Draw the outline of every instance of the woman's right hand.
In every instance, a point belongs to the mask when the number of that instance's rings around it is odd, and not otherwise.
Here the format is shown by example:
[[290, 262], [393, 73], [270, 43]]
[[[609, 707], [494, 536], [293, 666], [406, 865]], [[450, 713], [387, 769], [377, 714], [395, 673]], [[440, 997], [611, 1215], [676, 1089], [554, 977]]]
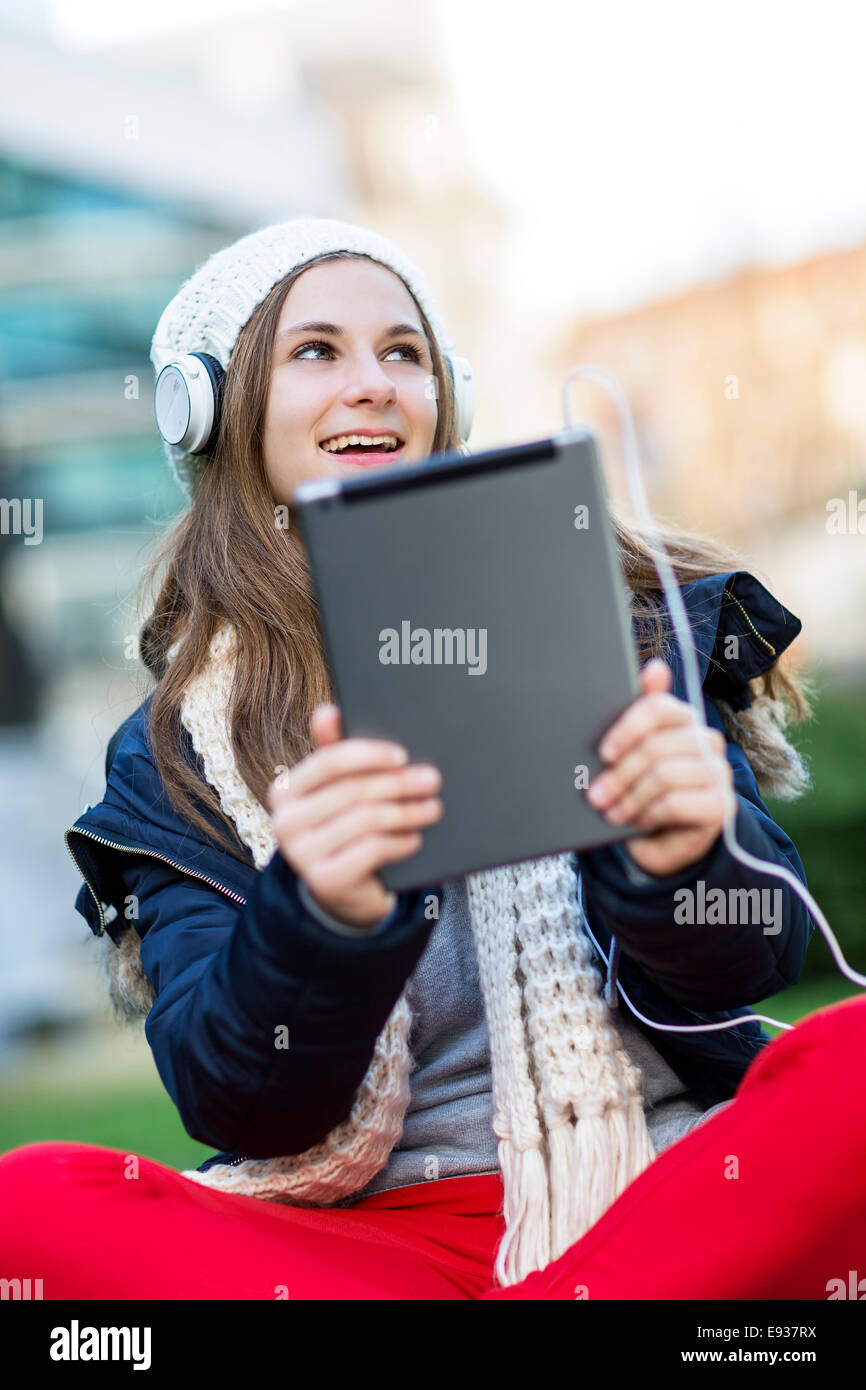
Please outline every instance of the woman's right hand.
[[[276, 778], [267, 789], [267, 804], [278, 847], [290, 866], [304, 879], [311, 894], [326, 912], [350, 926], [371, 927], [396, 905], [396, 894], [385, 890], [375, 872], [383, 864], [408, 857], [420, 847], [423, 838], [416, 827], [432, 824], [442, 816], [443, 804], [435, 794], [441, 786], [441, 773], [427, 764], [406, 764], [407, 751], [388, 741], [363, 738], [342, 739], [340, 710], [334, 705], [318, 705], [311, 715], [310, 728], [315, 750]], [[397, 749], [402, 753], [402, 765], [391, 756]]]

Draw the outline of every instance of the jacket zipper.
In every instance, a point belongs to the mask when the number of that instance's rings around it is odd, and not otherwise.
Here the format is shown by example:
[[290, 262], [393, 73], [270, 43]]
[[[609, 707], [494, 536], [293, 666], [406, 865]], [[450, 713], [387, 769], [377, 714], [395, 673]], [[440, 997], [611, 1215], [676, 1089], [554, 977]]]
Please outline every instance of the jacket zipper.
[[245, 905], [246, 899], [209, 876], [193, 870], [155, 851], [145, 850], [138, 847], [123, 845], [84, 829], [73, 828], [64, 833], [64, 838], [67, 848], [97, 907], [100, 925], [100, 936], [105, 934], [106, 926], [100, 900], [74, 853], [68, 839], [69, 834], [74, 832], [118, 850], [156, 858], [170, 865], [179, 871], [205, 882], [216, 888], [228, 897], [241, 905]]
[[757, 630], [745, 608], [729, 588], [726, 585], [723, 592], [740, 610], [748, 625], [752, 632], [758, 639], [770, 652], [773, 656], [777, 655], [776, 650], [768, 640]]

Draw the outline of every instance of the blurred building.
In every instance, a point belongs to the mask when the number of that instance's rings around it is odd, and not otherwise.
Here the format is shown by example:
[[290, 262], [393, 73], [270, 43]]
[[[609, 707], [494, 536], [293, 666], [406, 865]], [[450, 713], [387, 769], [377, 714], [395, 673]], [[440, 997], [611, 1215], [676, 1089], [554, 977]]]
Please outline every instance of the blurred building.
[[130, 643], [144, 616], [137, 592], [156, 540], [186, 502], [167, 468], [153, 419], [150, 341], [160, 312], [182, 283], [212, 252], [255, 228], [298, 215], [330, 216], [365, 223], [396, 239], [424, 267], [459, 351], [475, 331], [493, 337], [494, 326], [483, 308], [495, 276], [501, 213], [475, 188], [456, 134], [424, 6], [356, 5], [337, 0], [324, 13], [297, 6], [296, 14], [260, 13], [90, 52], [61, 49], [50, 40], [46, 6], [19, 7], [0, 44], [0, 495], [42, 505], [39, 540], [8, 532], [0, 537], [0, 741], [1, 836], [0, 1044], [38, 1017], [67, 1018], [78, 997], [85, 1012], [104, 994], [92, 970], [88, 929], [71, 907], [81, 880], [63, 848], [63, 830], [103, 792], [107, 739], [150, 686]]
[[[837, 674], [863, 678], [866, 653], [866, 447], [866, 245], [777, 269], [745, 268], [729, 278], [613, 316], [582, 320], [556, 350], [554, 376], [581, 361], [594, 361], [614, 372], [628, 391], [639, 429], [653, 512], [744, 549], [751, 564], [805, 623], [797, 653]], [[612, 408], [599, 387], [580, 385], [580, 410], [602, 431], [612, 493], [624, 513], [631, 513]], [[863, 503], [862, 529], [841, 534], [830, 525], [842, 502], [850, 514], [850, 494]]]
[[5, 566], [4, 599], [60, 709], [68, 710], [64, 678], [77, 665], [101, 661], [121, 672], [130, 668], [124, 642], [139, 624], [129, 605], [155, 529], [184, 503], [164, 463], [153, 420], [150, 339], [160, 311], [179, 285], [212, 251], [260, 225], [302, 214], [344, 217], [380, 228], [408, 247], [436, 287], [448, 286], [442, 309], [458, 344], [488, 320], [483, 310], [499, 216], [473, 188], [441, 86], [424, 8], [382, 7], [382, 19], [344, 3], [330, 7], [327, 25], [311, 17], [294, 27], [282, 15], [265, 13], [93, 54], [58, 51], [36, 35], [5, 34], [0, 69], [0, 467], [7, 495], [43, 499], [44, 543], [17, 547]]

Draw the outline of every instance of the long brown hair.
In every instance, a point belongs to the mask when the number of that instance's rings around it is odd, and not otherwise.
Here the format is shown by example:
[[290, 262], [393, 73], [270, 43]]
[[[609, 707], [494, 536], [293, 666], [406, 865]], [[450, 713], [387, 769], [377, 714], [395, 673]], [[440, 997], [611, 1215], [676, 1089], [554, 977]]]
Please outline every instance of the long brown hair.
[[[187, 684], [205, 663], [211, 637], [227, 621], [237, 633], [237, 665], [230, 703], [231, 743], [241, 778], [260, 803], [281, 766], [290, 767], [312, 751], [308, 720], [316, 704], [334, 700], [318, 619], [308, 558], [291, 515], [289, 528], [278, 526], [264, 463], [262, 441], [275, 332], [286, 294], [311, 260], [278, 281], [239, 333], [226, 370], [217, 437], [199, 480], [193, 504], [170, 531], [144, 575], [143, 589], [166, 567], [151, 614], [142, 627], [139, 644], [142, 660], [155, 681], [147, 731], [155, 763], [170, 802], [180, 815], [246, 863], [249, 855], [211, 785], [193, 769], [183, 751], [180, 703]], [[624, 578], [632, 594], [640, 661], [664, 653], [669, 631], [659, 606], [660, 584], [649, 546], [637, 530], [612, 516]], [[738, 553], [707, 538], [671, 529], [663, 534], [678, 583], [745, 567]], [[459, 444], [452, 379], [425, 314], [416, 302], [432, 355], [439, 413], [431, 452], [454, 450]], [[752, 682], [753, 694], [787, 707], [797, 721], [811, 713], [803, 683], [781, 668], [778, 659], [766, 676]], [[334, 251], [315, 258], [315, 263], [358, 254]], [[202, 813], [200, 806], [215, 816], [221, 832]], [[178, 650], [170, 662], [167, 653], [177, 641]]]

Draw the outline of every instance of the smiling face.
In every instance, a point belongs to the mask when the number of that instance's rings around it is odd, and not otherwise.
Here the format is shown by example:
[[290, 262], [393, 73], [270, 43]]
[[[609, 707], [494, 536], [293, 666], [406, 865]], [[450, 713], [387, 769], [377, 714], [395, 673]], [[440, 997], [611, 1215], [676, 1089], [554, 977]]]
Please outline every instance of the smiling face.
[[[312, 265], [299, 276], [285, 297], [275, 335], [264, 423], [263, 454], [268, 479], [275, 501], [288, 504], [297, 484], [321, 476], [358, 477], [362, 468], [390, 467], [424, 459], [431, 453], [437, 422], [437, 401], [430, 385], [435, 369], [416, 303], [400, 279], [388, 269], [368, 259], [348, 258]], [[339, 439], [345, 445], [347, 435], [396, 436], [400, 448], [388, 453], [382, 445], [373, 453], [327, 451], [322, 445]]]

